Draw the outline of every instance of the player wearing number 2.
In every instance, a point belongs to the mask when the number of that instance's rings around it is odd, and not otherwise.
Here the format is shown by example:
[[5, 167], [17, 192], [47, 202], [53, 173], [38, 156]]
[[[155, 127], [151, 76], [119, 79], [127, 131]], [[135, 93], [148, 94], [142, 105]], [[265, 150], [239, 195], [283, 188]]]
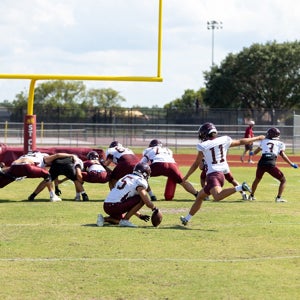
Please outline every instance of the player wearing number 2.
[[201, 207], [203, 201], [207, 196], [212, 195], [215, 201], [219, 201], [227, 197], [236, 192], [245, 191], [251, 192], [250, 188], [245, 181], [242, 185], [229, 188], [223, 189], [224, 181], [224, 171], [229, 168], [226, 157], [229, 148], [247, 144], [264, 139], [264, 135], [251, 138], [245, 138], [238, 140], [234, 140], [228, 136], [217, 137], [217, 129], [213, 123], [204, 123], [199, 129], [199, 138], [201, 142], [197, 144], [198, 155], [183, 180], [187, 180], [192, 173], [196, 170], [204, 158], [207, 164], [207, 171], [206, 184], [203, 189], [199, 192], [197, 197], [186, 217], [182, 217], [180, 218], [183, 225], [187, 225], [189, 221], [197, 212]]

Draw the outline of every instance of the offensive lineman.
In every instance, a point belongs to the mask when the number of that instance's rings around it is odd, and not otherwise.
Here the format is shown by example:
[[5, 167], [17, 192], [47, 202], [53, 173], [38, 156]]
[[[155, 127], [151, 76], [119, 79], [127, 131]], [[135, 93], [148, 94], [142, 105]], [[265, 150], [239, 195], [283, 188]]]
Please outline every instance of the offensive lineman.
[[[197, 196], [197, 192], [191, 183], [183, 180], [183, 175], [182, 175], [176, 162], [173, 157], [173, 153], [172, 150], [166, 147], [163, 147], [162, 142], [154, 138], [149, 144], [148, 148], [143, 151], [143, 156], [140, 162], [145, 163], [150, 163], [151, 173], [151, 177], [163, 176], [167, 177], [174, 182], [176, 187], [176, 183], [180, 184], [186, 191], [195, 196]], [[171, 200], [170, 198], [165, 200]]]
[[115, 164], [115, 165], [110, 176], [109, 184], [109, 188], [112, 189], [117, 181], [124, 176], [128, 174], [132, 173], [134, 167], [139, 161], [138, 157], [134, 153], [131, 149], [125, 147], [117, 141], [113, 141], [109, 146], [106, 152], [106, 159], [103, 163], [104, 167], [108, 167], [111, 163]]

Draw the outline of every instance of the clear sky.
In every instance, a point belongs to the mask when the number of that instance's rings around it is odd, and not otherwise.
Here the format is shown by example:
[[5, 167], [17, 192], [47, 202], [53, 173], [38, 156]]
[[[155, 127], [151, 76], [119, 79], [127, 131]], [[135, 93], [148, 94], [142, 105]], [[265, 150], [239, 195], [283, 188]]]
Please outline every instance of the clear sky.
[[[0, 22], [0, 73], [96, 75], [146, 76], [157, 76], [157, 54], [158, 0], [13, 0], [0, 0], [1, 17]], [[163, 105], [181, 97], [186, 89], [197, 89], [204, 87], [203, 72], [209, 70], [212, 62], [212, 30], [207, 30], [207, 22], [215, 20], [223, 24], [222, 29], [214, 30], [214, 63], [219, 64], [230, 53], [237, 53], [255, 43], [264, 44], [269, 41], [292, 42], [299, 40], [300, 28], [300, 2], [295, 0], [163, 0], [163, 45], [161, 74], [164, 79], [162, 83], [98, 81], [84, 81], [87, 88], [113, 88], [126, 98], [125, 107]], [[0, 101], [13, 100], [16, 93], [29, 90], [29, 80], [8, 80], [0, 79]]]

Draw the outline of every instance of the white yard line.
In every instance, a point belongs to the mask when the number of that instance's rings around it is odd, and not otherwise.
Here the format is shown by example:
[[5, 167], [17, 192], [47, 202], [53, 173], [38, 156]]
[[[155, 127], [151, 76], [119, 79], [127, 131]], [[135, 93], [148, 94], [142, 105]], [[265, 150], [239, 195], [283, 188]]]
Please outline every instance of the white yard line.
[[190, 258], [192, 259], [184, 258], [163, 258], [159, 259], [143, 258], [70, 258], [66, 257], [62, 258], [17, 258], [19, 257], [13, 258], [0, 258], [0, 262], [7, 262], [11, 261], [18, 262], [58, 262], [71, 261], [98, 262], [148, 262], [188, 262], [193, 263], [197, 262], [202, 263], [224, 263], [257, 261], [280, 260], [299, 259], [300, 255], [294, 256], [276, 256], [272, 257], [272, 256], [256, 257], [252, 258], [250, 257], [243, 258], [221, 259], [204, 259]]

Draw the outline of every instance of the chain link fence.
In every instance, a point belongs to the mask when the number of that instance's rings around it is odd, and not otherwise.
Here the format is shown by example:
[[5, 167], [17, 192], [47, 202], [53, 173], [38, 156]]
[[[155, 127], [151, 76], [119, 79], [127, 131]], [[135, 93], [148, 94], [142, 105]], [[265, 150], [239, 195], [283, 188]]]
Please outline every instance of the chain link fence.
[[[194, 147], [198, 141], [198, 131], [199, 125], [157, 124], [127, 124], [87, 123], [45, 123], [37, 123], [36, 142], [37, 147], [53, 145], [58, 146], [70, 146], [74, 147], [85, 146], [107, 148], [111, 141], [116, 140], [129, 147], [146, 147], [153, 138], [159, 139], [167, 146], [175, 149], [187, 147]], [[5, 122], [0, 123], [0, 135], [1, 133], [0, 143], [11, 145], [23, 145], [24, 141], [23, 123]], [[281, 138], [292, 153], [296, 153], [300, 151], [300, 123], [294, 126], [280, 125], [275, 126], [281, 131]], [[242, 138], [247, 125], [233, 125], [215, 124], [220, 135], [228, 135], [235, 139]], [[267, 129], [272, 126], [256, 124], [254, 128], [255, 135], [265, 134]]]

